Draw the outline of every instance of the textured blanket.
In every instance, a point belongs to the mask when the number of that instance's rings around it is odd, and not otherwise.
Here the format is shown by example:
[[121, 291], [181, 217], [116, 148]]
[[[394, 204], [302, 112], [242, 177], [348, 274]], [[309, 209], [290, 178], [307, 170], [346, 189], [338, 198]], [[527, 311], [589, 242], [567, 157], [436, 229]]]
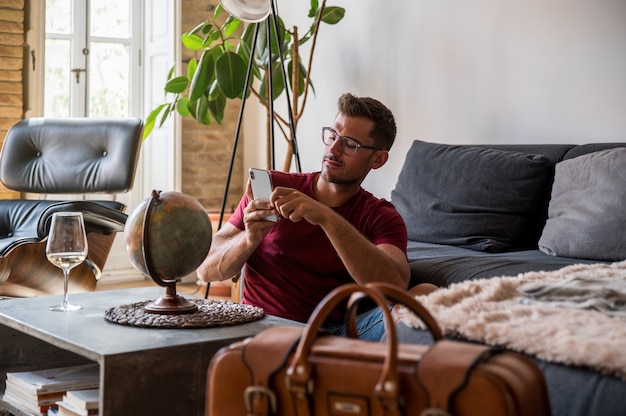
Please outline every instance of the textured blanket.
[[[610, 264], [573, 265], [551, 272], [537, 272], [462, 282], [416, 298], [432, 313], [446, 335], [463, 338], [526, 353], [548, 361], [590, 367], [606, 374], [612, 374], [626, 380], [626, 319], [621, 312], [626, 294], [623, 283], [626, 279], [626, 261]], [[407, 325], [423, 329], [421, 321], [401, 308], [400, 316]], [[586, 295], [581, 287], [591, 288]], [[612, 299], [606, 302], [607, 292]]]

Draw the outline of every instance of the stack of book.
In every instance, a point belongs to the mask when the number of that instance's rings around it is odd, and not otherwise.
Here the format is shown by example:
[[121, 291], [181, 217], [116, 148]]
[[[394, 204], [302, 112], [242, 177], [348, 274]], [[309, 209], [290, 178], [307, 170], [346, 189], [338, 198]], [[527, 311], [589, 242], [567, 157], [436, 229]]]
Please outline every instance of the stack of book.
[[39, 416], [47, 415], [49, 409], [58, 407], [57, 402], [62, 401], [67, 391], [99, 388], [99, 368], [97, 363], [77, 366], [50, 369], [35, 371], [6, 373], [6, 387], [3, 400], [18, 409], [31, 414]]
[[66, 392], [62, 401], [58, 402], [58, 409], [57, 416], [86, 416], [99, 414], [99, 389], [89, 389], [85, 390], [71, 390]]

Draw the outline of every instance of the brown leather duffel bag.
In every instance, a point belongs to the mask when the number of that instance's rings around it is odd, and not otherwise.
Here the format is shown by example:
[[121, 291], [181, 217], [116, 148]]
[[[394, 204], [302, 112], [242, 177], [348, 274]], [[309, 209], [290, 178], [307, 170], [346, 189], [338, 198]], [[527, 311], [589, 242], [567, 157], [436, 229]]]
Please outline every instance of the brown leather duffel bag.
[[[404, 415], [442, 416], [447, 415], [506, 415], [533, 416], [550, 415], [550, 408], [546, 384], [542, 373], [531, 359], [518, 353], [499, 351], [485, 346], [443, 339], [440, 329], [430, 314], [414, 299], [404, 292], [385, 284], [360, 285], [348, 284], [333, 291], [319, 304], [305, 328], [291, 327], [272, 327], [251, 338], [221, 349], [213, 358], [208, 369], [206, 407], [206, 416], [267, 415], [301, 416]], [[330, 311], [353, 294], [364, 295], [374, 300], [383, 310], [387, 334], [387, 343], [365, 342], [357, 338], [329, 335], [320, 330]], [[425, 322], [436, 342], [433, 346], [397, 343], [396, 331], [388, 306], [390, 301], [404, 304]]]

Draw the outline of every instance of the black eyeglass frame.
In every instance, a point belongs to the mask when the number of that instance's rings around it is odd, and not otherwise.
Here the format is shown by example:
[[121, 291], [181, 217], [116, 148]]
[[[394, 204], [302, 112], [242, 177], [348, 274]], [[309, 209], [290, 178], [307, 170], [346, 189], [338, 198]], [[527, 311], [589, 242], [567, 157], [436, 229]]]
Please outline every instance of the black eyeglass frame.
[[[383, 148], [364, 145], [360, 143], [356, 140], [348, 136], [342, 136], [338, 134], [335, 130], [329, 127], [322, 127], [322, 140], [324, 144], [331, 147], [333, 143], [338, 140], [345, 142], [354, 142], [355, 146], [354, 147], [350, 147], [343, 144], [341, 146], [342, 152], [347, 155], [351, 155], [356, 154], [359, 148], [363, 148], [373, 150], [387, 151]], [[332, 143], [326, 143], [325, 138], [325, 132], [327, 131], [332, 133], [336, 136]], [[345, 149], [354, 149], [354, 153], [347, 153]]]

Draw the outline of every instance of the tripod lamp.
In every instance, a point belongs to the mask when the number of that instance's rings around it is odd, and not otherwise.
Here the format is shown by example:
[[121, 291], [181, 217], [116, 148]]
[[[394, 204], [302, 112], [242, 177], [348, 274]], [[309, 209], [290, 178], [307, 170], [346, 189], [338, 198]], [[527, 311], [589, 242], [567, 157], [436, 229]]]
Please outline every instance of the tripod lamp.
[[[237, 122], [232, 152], [223, 196], [218, 225], [218, 230], [222, 225], [236, 155], [245, 106], [249, 88], [253, 62], [259, 33], [259, 22], [265, 20], [267, 47], [271, 54], [271, 47], [272, 35], [280, 46], [279, 31], [278, 33], [279, 21], [276, 11], [275, 0], [220, 0], [222, 7], [231, 15], [245, 22], [256, 24], [254, 36], [247, 70], [245, 83], [242, 95], [242, 100]], [[301, 173], [301, 166], [295, 131], [295, 126], [288, 85], [289, 85], [285, 68], [283, 53], [279, 46], [278, 52], [282, 77], [285, 91], [291, 138], [291, 149], [294, 156], [297, 171]], [[268, 87], [267, 89], [270, 121], [269, 125], [270, 159], [271, 169], [275, 169], [274, 109], [273, 100], [273, 81], [272, 60], [270, 55], [267, 73]], [[210, 285], [208, 281], [204, 298], [208, 298]], [[271, 27], [274, 29], [272, 34]]]

